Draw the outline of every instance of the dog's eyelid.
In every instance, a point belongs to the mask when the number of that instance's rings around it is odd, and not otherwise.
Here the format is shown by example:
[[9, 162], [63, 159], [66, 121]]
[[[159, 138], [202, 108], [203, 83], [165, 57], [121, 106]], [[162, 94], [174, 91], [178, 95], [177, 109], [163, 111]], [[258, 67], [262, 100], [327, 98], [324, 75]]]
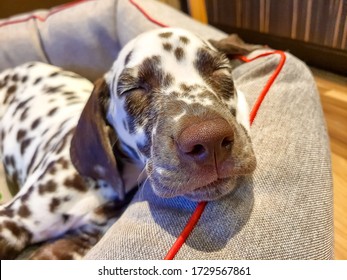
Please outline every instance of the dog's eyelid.
[[222, 74], [226, 75], [230, 75], [232, 71], [232, 67], [231, 69], [230, 65], [223, 65], [219, 67], [212, 73], [215, 75]]
[[120, 94], [122, 95], [125, 94], [135, 91], [141, 91], [146, 92], [148, 91], [144, 88], [146, 87], [138, 86], [136, 87], [131, 87], [123, 89]]

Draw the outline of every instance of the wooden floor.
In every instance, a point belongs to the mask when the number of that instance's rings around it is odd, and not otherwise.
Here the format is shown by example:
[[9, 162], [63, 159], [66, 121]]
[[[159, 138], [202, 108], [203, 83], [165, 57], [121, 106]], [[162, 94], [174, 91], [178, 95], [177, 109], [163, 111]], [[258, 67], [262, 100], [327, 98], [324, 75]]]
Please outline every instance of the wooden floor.
[[347, 259], [347, 77], [343, 77], [319, 70], [315, 69], [312, 69], [316, 80], [321, 97], [322, 104], [328, 128], [331, 146], [331, 152], [333, 172], [334, 188], [334, 218], [335, 240], [335, 259]]

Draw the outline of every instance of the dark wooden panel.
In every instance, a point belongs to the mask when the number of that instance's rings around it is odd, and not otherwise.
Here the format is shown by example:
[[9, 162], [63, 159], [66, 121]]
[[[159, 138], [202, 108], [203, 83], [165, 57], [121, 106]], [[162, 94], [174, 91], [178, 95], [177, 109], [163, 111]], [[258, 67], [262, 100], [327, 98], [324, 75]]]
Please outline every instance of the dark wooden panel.
[[221, 25], [214, 25], [218, 28], [230, 34], [235, 33], [239, 34], [242, 39], [249, 43], [268, 45], [273, 48], [288, 51], [304, 61], [309, 65], [344, 75], [347, 75], [347, 52], [342, 50], [332, 48], [316, 44], [309, 43], [298, 40], [276, 36], [270, 34], [266, 34], [254, 31], [237, 28], [233, 28], [229, 26]]
[[209, 23], [228, 26], [235, 28], [241, 28], [259, 32], [313, 43], [325, 46], [347, 50], [347, 0], [248, 0], [206, 0]]

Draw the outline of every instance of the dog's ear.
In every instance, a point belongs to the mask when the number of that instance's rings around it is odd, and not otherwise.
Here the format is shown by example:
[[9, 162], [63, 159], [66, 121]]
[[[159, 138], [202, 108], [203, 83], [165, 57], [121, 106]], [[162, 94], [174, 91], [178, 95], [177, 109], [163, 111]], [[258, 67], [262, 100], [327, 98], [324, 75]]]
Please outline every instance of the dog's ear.
[[70, 153], [72, 162], [79, 173], [83, 176], [91, 178], [95, 180], [102, 180], [111, 185], [117, 192], [120, 200], [124, 199], [124, 186], [117, 167], [117, 163], [112, 149], [112, 145], [116, 141], [117, 136], [112, 128], [108, 124], [106, 118], [107, 108], [110, 96], [109, 89], [104, 79], [99, 79], [96, 83], [93, 91], [88, 101], [83, 110], [74, 133], [71, 144]]
[[209, 42], [218, 50], [222, 52], [223, 52], [229, 56], [238, 55], [244, 55], [258, 49], [264, 48], [264, 46], [260, 45], [247, 44], [236, 34], [232, 34], [227, 37], [223, 39], [218, 41], [210, 39]]

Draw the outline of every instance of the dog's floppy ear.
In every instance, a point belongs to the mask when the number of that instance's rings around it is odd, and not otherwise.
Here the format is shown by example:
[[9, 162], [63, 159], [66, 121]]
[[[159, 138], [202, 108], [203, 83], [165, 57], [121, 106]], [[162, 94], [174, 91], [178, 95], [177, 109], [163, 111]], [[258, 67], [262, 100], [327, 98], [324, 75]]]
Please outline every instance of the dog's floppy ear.
[[228, 55], [244, 55], [258, 49], [264, 48], [264, 46], [258, 45], [248, 44], [243, 41], [237, 34], [232, 34], [227, 37], [223, 39], [218, 41], [210, 39], [209, 42], [218, 50], [227, 54]]
[[99, 79], [96, 83], [93, 91], [88, 101], [83, 110], [74, 133], [71, 144], [70, 153], [71, 159], [78, 172], [83, 176], [91, 178], [95, 180], [102, 180], [111, 185], [117, 192], [120, 200], [124, 199], [124, 186], [117, 167], [117, 163], [113, 153], [111, 141], [116, 141], [116, 135], [113, 129], [107, 124], [106, 115], [106, 111], [110, 96], [109, 89], [104, 79]]

